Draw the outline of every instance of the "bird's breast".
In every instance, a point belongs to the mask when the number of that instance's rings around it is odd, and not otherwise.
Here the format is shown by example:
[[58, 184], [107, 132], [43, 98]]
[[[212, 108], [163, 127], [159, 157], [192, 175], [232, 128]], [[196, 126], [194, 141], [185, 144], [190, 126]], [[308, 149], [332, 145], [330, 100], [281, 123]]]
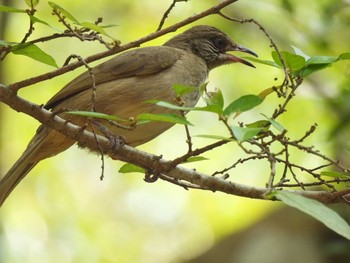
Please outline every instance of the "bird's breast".
[[172, 87], [175, 84], [179, 84], [190, 87], [194, 88], [194, 92], [184, 95], [182, 99], [185, 101], [186, 106], [194, 106], [198, 102], [199, 96], [199, 87], [206, 81], [208, 74], [208, 69], [206, 63], [200, 58], [193, 54], [189, 52], [183, 51], [183, 53], [179, 60], [170, 68], [165, 71], [163, 76], [158, 76], [162, 79], [159, 81], [163, 81], [167, 83], [167, 88], [171, 88], [169, 92], [171, 92], [173, 97], [174, 95]]

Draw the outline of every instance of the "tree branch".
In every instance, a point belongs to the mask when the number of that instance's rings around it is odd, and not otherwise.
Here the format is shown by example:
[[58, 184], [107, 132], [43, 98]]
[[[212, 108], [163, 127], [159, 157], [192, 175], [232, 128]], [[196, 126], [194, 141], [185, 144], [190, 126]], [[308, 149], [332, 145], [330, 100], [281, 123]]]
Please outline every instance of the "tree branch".
[[[197, 185], [200, 189], [223, 192], [228, 194], [257, 199], [268, 199], [265, 195], [270, 191], [266, 188], [254, 187], [236, 183], [216, 177], [207, 175], [198, 171], [178, 166], [172, 166], [172, 161], [165, 160], [155, 155], [145, 152], [139, 150], [126, 145], [116, 150], [112, 142], [105, 137], [97, 135], [96, 138], [93, 133], [85, 130], [85, 129], [70, 123], [38, 105], [32, 103], [16, 95], [16, 92], [5, 86], [0, 86], [0, 100], [16, 111], [25, 113], [33, 117], [43, 124], [62, 133], [66, 136], [78, 142], [80, 146], [87, 147], [94, 149], [99, 149], [99, 147], [108, 155], [113, 159], [124, 161], [135, 164], [155, 173], [163, 174], [171, 178], [188, 182], [193, 185]], [[350, 189], [337, 192], [315, 191], [287, 190], [316, 200], [325, 203], [346, 203], [350, 198]]]

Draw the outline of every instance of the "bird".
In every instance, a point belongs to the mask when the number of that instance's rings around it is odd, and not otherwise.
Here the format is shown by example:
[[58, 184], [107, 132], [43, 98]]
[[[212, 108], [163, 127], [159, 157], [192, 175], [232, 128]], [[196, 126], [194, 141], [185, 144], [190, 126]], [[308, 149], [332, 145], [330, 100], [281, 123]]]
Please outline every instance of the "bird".
[[[84, 111], [90, 111], [93, 107], [96, 112], [117, 116], [125, 119], [132, 118], [143, 113], [178, 113], [178, 111], [158, 106], [145, 101], [156, 100], [174, 102], [176, 95], [172, 86], [176, 84], [192, 87], [193, 91], [181, 97], [184, 106], [189, 107], [195, 106], [200, 97], [199, 89], [206, 81], [210, 70], [226, 64], [239, 63], [254, 67], [251, 63], [227, 52], [238, 51], [257, 56], [252, 50], [236, 43], [225, 33], [216, 27], [205, 25], [198, 25], [190, 28], [166, 41], [162, 46], [156, 46], [142, 47], [126, 51], [92, 68], [95, 87], [93, 92], [92, 75], [86, 71], [71, 81], [47, 102], [44, 108], [53, 112], [62, 112], [58, 115], [76, 125], [83, 126], [88, 122], [87, 117], [76, 115], [70, 115], [61, 111], [65, 109]], [[76, 142], [59, 132], [44, 125], [41, 125], [21, 156], [7, 173], [0, 181], [0, 207], [20, 181], [41, 161], [64, 151]], [[150, 122], [129, 130], [123, 129], [104, 120], [97, 120], [100, 124], [108, 128], [110, 132], [116, 136], [122, 135], [126, 144], [135, 147], [150, 141], [175, 124], [168, 122]], [[92, 101], [92, 92], [96, 93]], [[91, 131], [91, 127], [87, 124], [87, 129]], [[98, 128], [95, 133], [99, 133]]]

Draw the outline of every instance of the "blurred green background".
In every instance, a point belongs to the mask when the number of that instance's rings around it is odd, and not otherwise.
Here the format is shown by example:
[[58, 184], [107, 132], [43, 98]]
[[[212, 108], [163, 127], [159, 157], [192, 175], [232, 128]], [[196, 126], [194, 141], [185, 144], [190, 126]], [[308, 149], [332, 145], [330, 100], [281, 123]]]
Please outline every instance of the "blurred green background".
[[[151, 184], [145, 183], [139, 174], [117, 174], [121, 162], [106, 160], [105, 180], [100, 181], [100, 157], [81, 150], [75, 146], [58, 156], [41, 162], [16, 189], [0, 210], [0, 262], [170, 262], [184, 262], [208, 250], [219, 241], [233, 233], [247, 229], [281, 205], [276, 203], [246, 199], [219, 193], [183, 189], [162, 181]], [[350, 29], [350, 3], [344, 0], [265, 0], [238, 1], [225, 9], [225, 13], [240, 18], [253, 18], [260, 22], [272, 36], [282, 50], [291, 50], [292, 44], [310, 55], [336, 55], [349, 50]], [[299, 90], [287, 113], [279, 121], [289, 130], [291, 138], [299, 138], [315, 122], [319, 124], [318, 131], [306, 142], [349, 164], [350, 67], [348, 62], [343, 62], [310, 77]], [[76, 16], [81, 21], [94, 21], [99, 17], [104, 17], [104, 24], [117, 24], [107, 32], [124, 43], [134, 40], [155, 31], [164, 12], [170, 4], [171, 0], [128, 0], [78, 1], [61, 0], [56, 2]], [[213, 70], [209, 78], [209, 89], [221, 88], [228, 101], [248, 93], [257, 94], [264, 89], [282, 81], [283, 75], [275, 69], [258, 64], [255, 70], [241, 65], [232, 65]], [[14, 112], [0, 103], [0, 176], [4, 174], [20, 155], [40, 123], [27, 116]], [[214, 14], [195, 23], [213, 25], [223, 30], [237, 42], [252, 49], [263, 59], [269, 59], [272, 50], [267, 39], [257, 27], [252, 24], [231, 23]], [[22, 56], [9, 55], [1, 67], [0, 83], [8, 84], [50, 71], [50, 67]], [[83, 57], [105, 50], [102, 45], [71, 39], [62, 39], [40, 44], [41, 48], [53, 56], [61, 66], [70, 54], [77, 54]], [[139, 148], [155, 154], [163, 154], [168, 160], [187, 151], [183, 127], [175, 126], [156, 139]], [[19, 95], [39, 104], [43, 104], [67, 82], [82, 72], [81, 68], [63, 76], [21, 90]], [[187, 165], [209, 174], [233, 163], [242, 153], [233, 144], [204, 155], [211, 161]], [[231, 171], [231, 180], [242, 183], [264, 186], [270, 166], [266, 163], [258, 161]], [[167, 26], [200, 12], [220, 1], [210, 1], [193, 0], [178, 3], [166, 22]], [[8, 23], [0, 34], [5, 41], [20, 41], [28, 29], [28, 18], [22, 14], [11, 14], [8, 18]], [[218, 134], [221, 128], [213, 114], [191, 113], [188, 118], [196, 125], [192, 134]], [[259, 113], [271, 114], [280, 101], [274, 96], [269, 96], [256, 111], [242, 115], [240, 120], [247, 122], [261, 118]], [[46, 1], [42, 1], [37, 7], [37, 16], [55, 27], [59, 26]], [[319, 160], [298, 154], [292, 158], [303, 165], [317, 165]], [[55, 32], [51, 28], [38, 24], [32, 37], [44, 36]], [[160, 45], [177, 32], [145, 44]], [[20, 1], [1, 1], [8, 4], [20, 8], [25, 8], [25, 4]], [[193, 138], [196, 146], [203, 145], [209, 141]], [[247, 260], [238, 260], [216, 262], [255, 262]], [[253, 235], [251, 242], [259, 237]], [[268, 262], [261, 258], [259, 262]]]

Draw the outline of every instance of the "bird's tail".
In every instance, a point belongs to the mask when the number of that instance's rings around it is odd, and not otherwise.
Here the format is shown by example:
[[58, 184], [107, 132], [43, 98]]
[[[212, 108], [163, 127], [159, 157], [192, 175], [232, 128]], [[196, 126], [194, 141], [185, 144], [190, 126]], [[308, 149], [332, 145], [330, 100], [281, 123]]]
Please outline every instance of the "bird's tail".
[[35, 157], [40, 150], [45, 137], [35, 136], [21, 156], [17, 161], [7, 173], [0, 181], [0, 207], [6, 199], [18, 184], [35, 166], [40, 160], [36, 161]]

